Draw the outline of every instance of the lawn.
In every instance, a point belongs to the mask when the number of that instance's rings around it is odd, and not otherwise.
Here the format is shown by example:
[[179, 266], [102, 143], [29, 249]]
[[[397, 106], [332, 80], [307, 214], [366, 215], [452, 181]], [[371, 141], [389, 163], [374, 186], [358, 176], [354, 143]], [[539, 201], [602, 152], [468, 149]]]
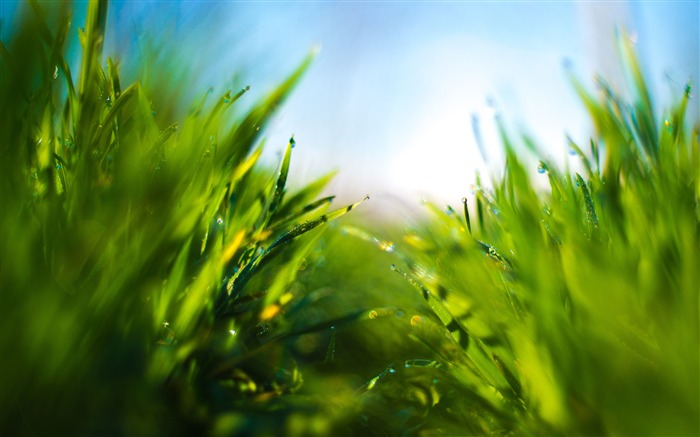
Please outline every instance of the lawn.
[[[296, 141], [291, 137], [276, 169], [260, 162], [267, 124], [313, 62], [313, 53], [270, 94], [239, 109], [248, 88], [214, 95], [204, 90], [191, 102], [151, 82], [123, 83], [119, 64], [102, 51], [107, 3], [89, 3], [86, 26], [78, 32], [82, 51], [77, 63], [66, 54], [66, 41], [74, 37], [66, 9], [33, 2], [24, 22], [1, 48], [1, 309], [1, 430], [6, 435], [700, 435], [700, 153], [698, 120], [687, 120], [686, 109], [694, 97], [689, 83], [668, 108], [655, 107], [628, 36], [616, 40], [631, 92], [623, 97], [599, 78], [593, 85], [572, 75], [571, 82], [595, 127], [587, 144], [569, 143], [569, 153], [581, 171], [556, 164], [534, 141], [498, 125], [505, 158], [503, 176], [478, 182], [470, 196], [447, 207], [415, 201], [428, 215], [414, 224], [370, 221], [364, 210], [372, 198], [338, 206], [323, 190], [333, 173], [300, 188], [286, 184]], [[540, 162], [535, 178], [522, 163], [533, 157]]]

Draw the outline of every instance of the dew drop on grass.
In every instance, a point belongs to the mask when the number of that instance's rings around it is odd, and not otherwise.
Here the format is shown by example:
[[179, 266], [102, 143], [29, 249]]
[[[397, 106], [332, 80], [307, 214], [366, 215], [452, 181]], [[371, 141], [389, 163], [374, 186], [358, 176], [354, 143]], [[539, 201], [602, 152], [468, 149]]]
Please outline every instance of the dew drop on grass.
[[577, 154], [577, 151], [573, 148], [570, 147], [568, 150], [569, 155], [574, 156], [578, 155]]
[[417, 315], [415, 315], [411, 318], [410, 323], [413, 326], [417, 326], [423, 323], [423, 321], [424, 321], [422, 317]]
[[372, 311], [369, 312], [368, 317], [371, 319], [375, 319], [378, 315], [377, 311], [372, 310]]
[[388, 368], [388, 372], [392, 374], [394, 374], [396, 372], [396, 368], [395, 364], [391, 364]]
[[238, 333], [234, 330], [229, 330], [229, 334], [232, 336], [234, 336]]
[[218, 225], [223, 225], [224, 222], [223, 219], [224, 218], [218, 217], [217, 220], [216, 219]]
[[53, 79], [57, 79], [58, 73], [58, 66], [55, 66], [54, 68], [53, 75]]
[[539, 174], [543, 174], [548, 173], [548, 168], [546, 164], [542, 161], [539, 161], [538, 168], [537, 166], [537, 171]]
[[668, 132], [672, 132], [673, 130], [673, 125], [671, 121], [667, 120], [664, 121], [664, 126]]

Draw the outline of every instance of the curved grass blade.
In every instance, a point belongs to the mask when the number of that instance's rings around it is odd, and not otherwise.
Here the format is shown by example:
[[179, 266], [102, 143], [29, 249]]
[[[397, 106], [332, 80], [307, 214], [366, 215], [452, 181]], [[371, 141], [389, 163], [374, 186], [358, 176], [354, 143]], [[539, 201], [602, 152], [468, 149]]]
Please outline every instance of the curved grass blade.
[[341, 217], [367, 200], [369, 196], [355, 203], [316, 218], [296, 226], [288, 231], [276, 240], [266, 249], [260, 254], [249, 262], [234, 275], [224, 286], [219, 299], [220, 303], [216, 307], [215, 313], [218, 316], [222, 315], [230, 301], [236, 298], [252, 274], [266, 257], [278, 247], [283, 245], [323, 224]]
[[326, 174], [303, 188], [299, 191], [288, 197], [286, 201], [279, 206], [276, 217], [273, 217], [271, 223], [276, 227], [278, 222], [287, 218], [295, 214], [297, 210], [300, 206], [310, 204], [321, 192], [335, 175], [338, 172], [334, 171]]

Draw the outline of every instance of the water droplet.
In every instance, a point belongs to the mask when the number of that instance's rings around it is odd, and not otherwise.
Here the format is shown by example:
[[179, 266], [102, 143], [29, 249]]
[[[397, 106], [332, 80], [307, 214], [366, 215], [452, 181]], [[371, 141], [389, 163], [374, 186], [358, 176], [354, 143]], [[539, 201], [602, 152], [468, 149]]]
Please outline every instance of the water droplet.
[[410, 324], [413, 326], [417, 326], [423, 323], [424, 321], [422, 317], [417, 315], [414, 315], [410, 320]]
[[391, 364], [388, 368], [388, 372], [392, 374], [394, 374], [396, 372], [396, 368], [395, 364]]
[[234, 330], [229, 330], [229, 332], [231, 336], [234, 336], [238, 333]]
[[395, 313], [396, 317], [398, 317], [399, 318], [404, 316], [406, 314], [403, 311], [399, 310], [398, 309]]
[[291, 148], [294, 148], [296, 144], [296, 140], [295, 142], [294, 137], [292, 134], [292, 136], [289, 141], [289, 142], [291, 146]]
[[543, 174], [548, 173], [548, 167], [543, 161], [539, 161], [539, 164], [537, 168], [537, 172], [540, 174]]
[[256, 326], [256, 335], [259, 336], [263, 335], [269, 332], [270, 330], [270, 325], [266, 323], [262, 323], [257, 325]]
[[462, 203], [465, 204], [467, 204], [468, 201], [466, 197], [463, 197], [462, 199]]
[[369, 312], [368, 317], [371, 319], [375, 319], [378, 315], [377, 311], [372, 310], [372, 311]]
[[396, 270], [396, 268], [397, 268], [395, 264], [392, 264], [391, 267], [392, 270]]
[[218, 225], [223, 225], [224, 221], [223, 218], [219, 217], [218, 216], [217, 220], [216, 220]]
[[245, 86], [244, 90], [247, 91], [248, 91], [252, 88], [250, 87], [252, 86], [249, 85]]
[[56, 79], [58, 75], [58, 66], [55, 66], [54, 68], [53, 75], [53, 79]]
[[162, 321], [162, 326], [166, 328], [170, 327], [169, 326], [169, 322], [165, 321], [163, 323]]
[[406, 361], [405, 364], [405, 368], [411, 368], [412, 366], [412, 361]]
[[573, 148], [571, 146], [568, 150], [569, 155], [573, 156], [577, 155], [577, 151]]
[[435, 378], [432, 380], [433, 384], [437, 384], [439, 381], [439, 379]]

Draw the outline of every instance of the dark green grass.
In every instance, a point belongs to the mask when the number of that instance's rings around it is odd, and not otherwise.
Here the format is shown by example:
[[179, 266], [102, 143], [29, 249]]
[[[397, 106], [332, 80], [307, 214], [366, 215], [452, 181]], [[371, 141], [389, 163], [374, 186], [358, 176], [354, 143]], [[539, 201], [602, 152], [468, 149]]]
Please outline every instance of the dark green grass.
[[[590, 144], [569, 144], [582, 172], [559, 168], [530, 141], [501, 130], [506, 156], [504, 176], [485, 187], [479, 183], [468, 203], [445, 210], [426, 203], [431, 218], [404, 231], [400, 224], [370, 225], [361, 212], [351, 221], [334, 221], [358, 204], [334, 209], [322, 191], [332, 174], [293, 192], [285, 184], [293, 156], [291, 139], [276, 171], [258, 164], [265, 125], [312, 61], [308, 59], [278, 87], [243, 114], [238, 105], [251, 96], [243, 89], [182, 102], [169, 86], [121, 83], [118, 63], [101, 54], [107, 4], [91, 4], [80, 40], [83, 50], [74, 72], [64, 49], [77, 30], [65, 20], [66, 10], [32, 2], [33, 10], [9, 41], [2, 41], [1, 87], [2, 213], [0, 280], [2, 329], [1, 418], [3, 435], [413, 435], [699, 435], [699, 356], [700, 158], [697, 121], [684, 120], [691, 89], [679, 90], [677, 102], [658, 119], [629, 43], [620, 37], [620, 55], [630, 75], [630, 103], [599, 80], [596, 96], [572, 78], [596, 128]], [[523, 164], [527, 153], [540, 160], [539, 182]]]

